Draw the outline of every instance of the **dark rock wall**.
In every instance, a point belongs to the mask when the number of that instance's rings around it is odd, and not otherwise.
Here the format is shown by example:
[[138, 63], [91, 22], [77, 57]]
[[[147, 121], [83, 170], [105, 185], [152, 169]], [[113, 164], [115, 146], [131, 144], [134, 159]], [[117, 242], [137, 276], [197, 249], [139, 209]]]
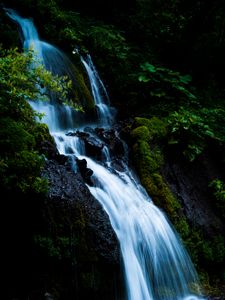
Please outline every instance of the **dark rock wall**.
[[80, 174], [72, 171], [66, 157], [55, 155], [56, 159], [46, 160], [43, 176], [49, 179], [49, 191], [47, 196], [39, 195], [17, 195], [13, 193], [7, 195], [3, 209], [7, 221], [4, 226], [6, 231], [3, 237], [5, 263], [4, 274], [5, 285], [3, 291], [4, 299], [16, 299], [20, 300], [28, 298], [32, 300], [53, 298], [65, 300], [74, 299], [122, 299], [123, 293], [122, 271], [120, 264], [120, 254], [118, 242], [110, 223], [108, 216], [95, 198], [91, 195]]
[[224, 225], [214, 205], [212, 192], [209, 187], [211, 181], [217, 178], [223, 178], [224, 175], [222, 166], [217, 162], [215, 153], [205, 152], [197, 161], [190, 163], [180, 156], [168, 155], [165, 161], [166, 161], [163, 171], [165, 177], [172, 191], [177, 198], [181, 202], [184, 214], [192, 225], [195, 225], [201, 227], [207, 235], [211, 237], [215, 234], [224, 233]]

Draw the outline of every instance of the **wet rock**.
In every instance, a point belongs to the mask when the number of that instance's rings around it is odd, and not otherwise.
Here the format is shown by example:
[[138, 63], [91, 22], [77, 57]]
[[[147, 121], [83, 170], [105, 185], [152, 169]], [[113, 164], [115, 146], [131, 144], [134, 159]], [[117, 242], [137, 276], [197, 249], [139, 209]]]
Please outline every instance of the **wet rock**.
[[95, 131], [98, 137], [103, 140], [115, 157], [124, 157], [125, 154], [124, 147], [123, 143], [117, 135], [116, 130], [112, 129], [108, 130], [106, 130], [102, 128], [96, 128]]
[[82, 131], [77, 131], [73, 132], [69, 132], [65, 134], [68, 136], [74, 136], [79, 137], [83, 139], [87, 138], [88, 136], [89, 138], [89, 134]]
[[[118, 241], [110, 223], [109, 218], [99, 202], [92, 196], [79, 173], [75, 174], [72, 170], [68, 170], [65, 165], [61, 165], [55, 161], [47, 161], [43, 175], [48, 178], [50, 186], [47, 201], [47, 205], [49, 203], [63, 207], [67, 210], [63, 214], [67, 213], [69, 217], [72, 211], [76, 210], [76, 206], [79, 205], [85, 215], [85, 219], [87, 238], [87, 243], [89, 247], [94, 249], [99, 259], [106, 261], [108, 263], [118, 264], [120, 254]], [[86, 164], [82, 159], [81, 164], [86, 165]], [[66, 215], [64, 219], [68, 219]]]
[[47, 140], [46, 140], [41, 143], [40, 148], [43, 154], [44, 153], [48, 159], [53, 159], [60, 163], [61, 164], [65, 164], [67, 161], [67, 157], [63, 155], [60, 154], [55, 144]]
[[89, 156], [95, 158], [98, 160], [100, 160], [102, 155], [102, 150], [104, 145], [100, 140], [95, 138], [96, 137], [91, 136], [85, 139], [84, 140], [86, 153], [88, 157]]
[[93, 129], [87, 127], [86, 130], [90, 131], [88, 132], [90, 133], [81, 131], [71, 132], [67, 133], [68, 136], [76, 136], [80, 138], [84, 143], [86, 155], [90, 157], [94, 158], [98, 160], [101, 160], [102, 154], [102, 150], [105, 144], [105, 143], [94, 134], [93, 133]]
[[125, 170], [124, 164], [123, 161], [122, 161], [118, 159], [114, 159], [113, 161], [112, 159], [111, 165], [114, 169], [120, 172], [124, 172]]
[[78, 168], [79, 168], [81, 175], [86, 183], [92, 186], [93, 184], [91, 178], [92, 174], [93, 176], [93, 171], [89, 168], [87, 168], [87, 161], [84, 159], [79, 160], [78, 157], [76, 160]]

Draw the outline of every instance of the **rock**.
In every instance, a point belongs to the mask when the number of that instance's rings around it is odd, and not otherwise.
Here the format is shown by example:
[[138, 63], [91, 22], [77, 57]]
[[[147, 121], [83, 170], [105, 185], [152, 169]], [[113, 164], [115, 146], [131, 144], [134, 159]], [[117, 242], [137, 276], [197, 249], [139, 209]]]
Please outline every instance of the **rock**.
[[224, 226], [215, 209], [212, 199], [212, 194], [209, 188], [209, 183], [214, 179], [218, 177], [223, 178], [223, 170], [220, 170], [219, 168], [213, 160], [215, 156], [206, 154], [194, 162], [190, 163], [178, 157], [168, 156], [163, 171], [165, 179], [166, 178], [171, 190], [181, 203], [185, 215], [191, 224], [199, 226], [205, 232], [207, 236], [212, 237], [219, 234], [224, 234]]
[[84, 159], [79, 160], [78, 157], [76, 160], [78, 168], [79, 168], [81, 175], [86, 183], [87, 183], [92, 186], [93, 184], [91, 178], [92, 174], [93, 176], [93, 171], [91, 169], [87, 168], [87, 161]]
[[92, 157], [98, 160], [100, 160], [102, 155], [102, 150], [104, 145], [101, 140], [98, 139], [93, 136], [90, 136], [90, 137], [83, 139], [85, 144], [86, 155], [90, 157]]
[[102, 128], [96, 128], [95, 131], [97, 135], [109, 148], [115, 157], [123, 158], [125, 154], [124, 147], [123, 143], [117, 135], [115, 130], [111, 129], [110, 130], [106, 130]]
[[87, 132], [80, 131], [72, 132], [67, 133], [68, 136], [76, 136], [80, 138], [84, 143], [86, 155], [90, 157], [94, 158], [98, 160], [101, 160], [102, 152], [102, 148], [104, 147], [105, 143], [94, 134], [93, 135], [94, 130], [91, 128], [87, 127], [86, 130], [87, 131], [88, 129], [89, 133]]
[[63, 155], [60, 154], [57, 148], [55, 143], [51, 143], [50, 141], [46, 140], [45, 140], [41, 143], [40, 147], [41, 151], [45, 154], [48, 159], [53, 159], [57, 161], [61, 164], [63, 164], [67, 162], [67, 157]]
[[[47, 161], [42, 175], [48, 178], [50, 187], [47, 200], [47, 204], [52, 203], [57, 206], [58, 205], [66, 208], [69, 216], [70, 214], [70, 210], [73, 211], [78, 203], [85, 215], [88, 239], [87, 243], [94, 249], [99, 257], [109, 263], [118, 264], [120, 254], [118, 241], [110, 223], [109, 218], [99, 202], [92, 196], [79, 173], [75, 174], [74, 172], [70, 171], [64, 166], [55, 161]], [[87, 161], [81, 160], [81, 164], [85, 167]]]

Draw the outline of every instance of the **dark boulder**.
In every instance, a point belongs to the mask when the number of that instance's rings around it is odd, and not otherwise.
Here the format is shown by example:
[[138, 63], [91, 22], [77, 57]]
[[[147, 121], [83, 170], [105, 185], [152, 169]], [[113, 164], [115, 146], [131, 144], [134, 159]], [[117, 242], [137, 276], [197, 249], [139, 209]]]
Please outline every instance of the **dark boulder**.
[[[62, 206], [66, 206], [68, 210], [68, 214], [70, 214], [70, 209], [74, 210], [78, 203], [85, 215], [85, 220], [88, 231], [87, 231], [90, 238], [88, 242], [95, 249], [99, 257], [101, 257], [107, 261], [113, 263], [118, 263], [119, 259], [119, 248], [116, 236], [111, 226], [108, 215], [106, 213], [99, 202], [91, 195], [80, 174], [67, 169], [66, 166], [60, 164], [54, 161], [47, 161], [43, 175], [48, 178], [50, 187], [47, 200], [47, 203], [57, 203]], [[86, 166], [86, 161], [80, 159], [80, 163]]]
[[86, 183], [87, 183], [92, 186], [93, 184], [91, 180], [91, 176], [93, 175], [93, 171], [89, 168], [87, 168], [87, 161], [85, 159], [81, 159], [81, 160], [77, 158], [76, 161], [78, 167], [82, 177]]

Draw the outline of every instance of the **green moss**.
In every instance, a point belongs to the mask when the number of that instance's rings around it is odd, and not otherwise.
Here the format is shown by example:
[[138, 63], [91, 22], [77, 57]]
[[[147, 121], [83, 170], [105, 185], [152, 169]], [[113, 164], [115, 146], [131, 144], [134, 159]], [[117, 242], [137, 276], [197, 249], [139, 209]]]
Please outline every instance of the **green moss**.
[[[73, 75], [73, 82], [74, 104], [78, 103], [83, 106], [85, 110], [90, 110], [94, 108], [94, 103], [90, 88], [90, 84], [85, 72], [82, 66], [78, 67], [77, 68], [74, 64], [70, 64], [70, 71]], [[80, 60], [79, 62], [76, 64], [80, 64]]]
[[140, 126], [136, 128], [131, 132], [131, 137], [135, 140], [141, 139], [140, 140], [148, 142], [149, 140], [149, 136], [150, 134], [148, 128], [145, 126]]
[[191, 233], [190, 227], [185, 217], [183, 216], [181, 216], [177, 218], [176, 219], [175, 225], [176, 229], [184, 240], [189, 237], [189, 236]]
[[150, 149], [148, 142], [139, 139], [133, 146], [133, 152], [135, 163], [137, 163], [137, 166], [139, 175], [143, 177], [142, 175], [147, 176], [147, 174], [154, 172], [159, 171], [163, 161], [163, 158], [159, 149], [155, 147], [154, 149]]
[[164, 136], [166, 131], [164, 123], [155, 117], [151, 119], [137, 118], [136, 117], [135, 122], [140, 125], [132, 130], [131, 135], [134, 142], [133, 149], [133, 157], [136, 168], [141, 181], [148, 193], [152, 198], [155, 203], [164, 209], [172, 218], [176, 218], [176, 211], [181, 208], [178, 202], [171, 192], [168, 186], [161, 175], [160, 170], [163, 164], [163, 157], [162, 152], [157, 146], [153, 146], [150, 144], [150, 140]]
[[[131, 135], [133, 142], [132, 153], [133, 159], [136, 169], [141, 181], [147, 192], [153, 200], [156, 205], [163, 209], [169, 217], [178, 232], [184, 240], [188, 240], [188, 244], [195, 259], [197, 262], [198, 250], [195, 251], [196, 242], [194, 237], [192, 242], [190, 227], [185, 217], [182, 213], [181, 206], [179, 202], [173, 194], [161, 173], [161, 169], [163, 165], [163, 150], [157, 145], [161, 143], [161, 139], [166, 135], [166, 126], [164, 122], [155, 117], [150, 119], [138, 118], [135, 119], [135, 127], [131, 133]], [[200, 239], [198, 235], [195, 236]]]
[[37, 146], [41, 144], [44, 141], [48, 141], [52, 143], [54, 143], [54, 139], [53, 138], [50, 134], [49, 129], [47, 125], [43, 123], [36, 123], [33, 129], [33, 133], [35, 137], [35, 139]]
[[139, 117], [135, 118], [135, 126], [137, 127], [141, 126], [145, 126], [147, 127], [149, 131], [150, 139], [157, 138], [161, 138], [165, 136], [167, 132], [166, 126], [165, 122], [154, 116], [150, 119], [142, 118]]

